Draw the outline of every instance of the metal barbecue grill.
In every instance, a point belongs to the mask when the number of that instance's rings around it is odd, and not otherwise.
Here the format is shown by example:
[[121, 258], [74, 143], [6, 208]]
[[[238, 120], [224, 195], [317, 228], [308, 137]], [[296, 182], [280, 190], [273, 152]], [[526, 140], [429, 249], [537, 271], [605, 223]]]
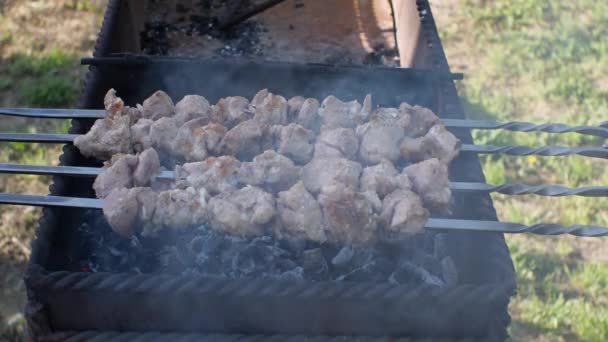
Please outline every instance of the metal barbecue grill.
[[[470, 129], [502, 129], [521, 132], [576, 133], [608, 138], [608, 124], [573, 127], [561, 124], [502, 123], [465, 119], [452, 81], [459, 76], [450, 73], [427, 1], [394, 1], [396, 19], [407, 18], [415, 11], [417, 22], [396, 22], [398, 35], [408, 34], [408, 26], [419, 27], [418, 44], [410, 54], [429, 58], [413, 57], [413, 69], [259, 62], [140, 56], [119, 53], [133, 51], [121, 36], [132, 36], [133, 25], [124, 22], [142, 22], [133, 13], [134, 2], [110, 0], [93, 59], [83, 59], [89, 70], [80, 109], [0, 109], [0, 115], [42, 118], [73, 119], [70, 134], [41, 133], [33, 134], [1, 132], [0, 141], [11, 141], [65, 144], [59, 166], [0, 164], [0, 173], [54, 175], [49, 196], [1, 193], [0, 203], [45, 206], [26, 278], [28, 293], [27, 319], [30, 332], [35, 338], [51, 340], [207, 340], [220, 341], [273, 339], [278, 341], [301, 340], [306, 337], [331, 341], [346, 340], [356, 335], [365, 341], [383, 337], [505, 339], [508, 322], [507, 304], [515, 289], [513, 267], [502, 233], [569, 234], [580, 236], [608, 236], [608, 228], [582, 225], [567, 226], [545, 223], [530, 226], [498, 221], [489, 194], [495, 192], [510, 195], [573, 196], [608, 197], [608, 186], [592, 186], [573, 189], [557, 185], [485, 184], [477, 154], [494, 154], [560, 156], [575, 154], [597, 158], [608, 158], [608, 149], [600, 146], [572, 148], [557, 146], [530, 147], [477, 145], [472, 142]], [[76, 136], [87, 132], [95, 120], [106, 114], [100, 108], [105, 90], [115, 88], [127, 104], [136, 104], [157, 89], [163, 89], [174, 99], [189, 94], [202, 94], [212, 102], [221, 97], [238, 95], [251, 98], [257, 90], [264, 88], [284, 96], [301, 95], [320, 99], [331, 94], [346, 100], [361, 99], [372, 91], [376, 105], [397, 106], [402, 101], [427, 107], [439, 115], [448, 127], [463, 143], [460, 156], [450, 166], [450, 186], [453, 198], [450, 215], [430, 218], [425, 228], [444, 233], [448, 251], [460, 273], [458, 285], [440, 288], [428, 285], [412, 286], [358, 282], [323, 282], [256, 279], [219, 279], [207, 277], [154, 274], [93, 273], [80, 269], [77, 262], [83, 255], [81, 224], [94, 211], [102, 207], [102, 200], [95, 198], [90, 184], [101, 169], [98, 161], [85, 158], [71, 144]], [[159, 178], [172, 179], [173, 171], [164, 171]]]

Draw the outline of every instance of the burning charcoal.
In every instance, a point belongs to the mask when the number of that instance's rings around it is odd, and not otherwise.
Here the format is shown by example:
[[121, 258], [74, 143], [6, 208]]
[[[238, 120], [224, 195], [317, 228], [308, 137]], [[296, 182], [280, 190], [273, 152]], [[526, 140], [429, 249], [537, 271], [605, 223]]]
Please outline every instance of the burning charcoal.
[[304, 271], [302, 267], [299, 266], [289, 271], [284, 272], [277, 277], [278, 278], [283, 280], [298, 281], [304, 279]]
[[391, 262], [386, 259], [382, 258], [377, 258], [361, 266], [354, 269], [348, 273], [338, 277], [337, 280], [349, 281], [368, 282], [385, 282], [387, 277], [386, 276], [394, 267]]
[[352, 259], [355, 253], [353, 247], [349, 246], [346, 246], [341, 249], [340, 250], [332, 260], [331, 262], [334, 266], [338, 266], [338, 267], [347, 265]]
[[458, 272], [455, 264], [453, 260], [449, 255], [441, 260], [442, 277], [447, 286], [454, 286], [458, 284]]
[[311, 276], [313, 279], [317, 277], [325, 275], [328, 271], [328, 266], [326, 261], [320, 248], [316, 248], [314, 249], [307, 250], [302, 253], [304, 271], [307, 276]]

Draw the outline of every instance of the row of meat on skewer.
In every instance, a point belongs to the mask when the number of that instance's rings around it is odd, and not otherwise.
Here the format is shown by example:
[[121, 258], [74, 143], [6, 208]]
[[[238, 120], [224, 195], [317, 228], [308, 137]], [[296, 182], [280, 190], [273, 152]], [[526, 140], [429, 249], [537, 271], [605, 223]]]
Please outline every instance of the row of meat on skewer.
[[[106, 117], [96, 121], [88, 133], [77, 138], [74, 143], [84, 155], [106, 160], [103, 171], [93, 184], [97, 196], [104, 199], [104, 214], [115, 231], [124, 236], [135, 234], [140, 227], [143, 235], [154, 235], [161, 229], [177, 229], [206, 224], [213, 229], [236, 235], [252, 236], [269, 234], [282, 239], [364, 245], [379, 240], [389, 241], [422, 231], [431, 211], [445, 210], [449, 203], [448, 164], [457, 156], [460, 143], [429, 109], [402, 103], [399, 108], [374, 108], [369, 94], [361, 105], [356, 101], [344, 102], [330, 95], [320, 103], [316, 99], [295, 97], [288, 100], [265, 90], [258, 92], [251, 102], [242, 97], [228, 97], [211, 106], [203, 96], [189, 95], [174, 105], [168, 94], [159, 91], [136, 107], [126, 107], [111, 89], [105, 97]], [[162, 180], [155, 177], [162, 168], [174, 169], [174, 180]]]

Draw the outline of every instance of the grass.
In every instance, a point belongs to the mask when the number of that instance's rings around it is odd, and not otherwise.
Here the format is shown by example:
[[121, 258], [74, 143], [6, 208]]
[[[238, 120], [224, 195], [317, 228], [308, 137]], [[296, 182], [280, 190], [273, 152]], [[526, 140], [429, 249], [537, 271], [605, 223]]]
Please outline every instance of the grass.
[[[494, 119], [500, 121], [560, 122], [574, 125], [597, 124], [607, 119], [608, 103], [608, 2], [586, 0], [571, 2], [520, 0], [506, 1], [460, 0], [454, 14], [439, 25], [450, 63], [454, 65], [472, 66], [458, 86], [469, 117]], [[510, 310], [514, 320], [511, 331], [514, 340], [561, 340], [608, 341], [608, 264], [583, 255], [586, 247], [599, 245], [600, 260], [607, 260], [601, 249], [604, 240], [594, 242], [562, 238], [515, 236], [508, 239], [518, 278], [518, 294], [512, 302]], [[608, 161], [575, 156], [566, 158], [483, 156], [482, 162], [488, 183], [498, 184], [507, 182], [552, 183], [576, 187], [588, 185], [608, 185]], [[552, 198], [533, 196], [514, 197], [493, 195], [500, 220], [529, 224], [542, 222], [594, 224], [608, 226], [608, 198]], [[591, 145], [600, 146], [604, 143], [601, 139], [574, 134], [535, 134], [489, 131], [475, 131], [473, 136], [478, 144], [551, 145], [578, 146]]]

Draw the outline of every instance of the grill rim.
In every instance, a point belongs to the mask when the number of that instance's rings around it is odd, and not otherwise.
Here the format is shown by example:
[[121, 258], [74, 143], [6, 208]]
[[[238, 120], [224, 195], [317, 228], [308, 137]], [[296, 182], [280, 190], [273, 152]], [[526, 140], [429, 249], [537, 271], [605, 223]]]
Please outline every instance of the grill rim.
[[[460, 253], [483, 249], [473, 256], [468, 253], [461, 254], [461, 259], [472, 261], [472, 265], [482, 262], [486, 263], [483, 267], [487, 274], [475, 276], [468, 275], [468, 284], [456, 286], [474, 293], [486, 286], [494, 286], [502, 290], [496, 292], [496, 299], [501, 309], [493, 308], [489, 313], [502, 313], [490, 318], [484, 330], [477, 331], [476, 335], [504, 339], [507, 335], [506, 328], [511, 320], [507, 310], [509, 299], [515, 292], [515, 279], [513, 265], [503, 235], [496, 233], [464, 233], [452, 233], [452, 249], [460, 248]], [[47, 273], [42, 266], [50, 255], [51, 242], [61, 228], [63, 210], [55, 208], [44, 208], [37, 230], [36, 239], [32, 242], [33, 250], [26, 274], [26, 285], [28, 293], [28, 302], [26, 308], [26, 316], [30, 336], [42, 336], [50, 334], [55, 330], [51, 323], [50, 313], [39, 294], [49, 289], [44, 286], [45, 282], [34, 281], [60, 276], [57, 272]], [[437, 71], [450, 73], [450, 71], [436, 27], [428, 0], [416, 0], [422, 27], [421, 33], [431, 54], [431, 69]], [[115, 27], [120, 6], [125, 3], [120, 0], [110, 0], [107, 5], [102, 26], [95, 45], [93, 57], [102, 57], [110, 55], [111, 44], [110, 37]], [[443, 112], [448, 111], [463, 115], [457, 92], [452, 81], [445, 81], [438, 87], [441, 96], [439, 105]], [[99, 78], [100, 70], [89, 65], [80, 97], [80, 108], [90, 108], [90, 104], [94, 102], [94, 90]], [[60, 160], [60, 165], [80, 165], [85, 160], [73, 146], [65, 145]], [[66, 177], [54, 176], [49, 191], [52, 196], [65, 194], [72, 181]], [[69, 133], [76, 134], [82, 132], [84, 127], [90, 126], [94, 120], [73, 120]], [[472, 171], [480, 175], [480, 181], [485, 181], [477, 155], [468, 162]], [[496, 213], [490, 200], [490, 219], [496, 220]], [[83, 274], [85, 279], [93, 275]], [[464, 273], [476, 273], [473, 271]], [[73, 272], [73, 276], [79, 275]]]

